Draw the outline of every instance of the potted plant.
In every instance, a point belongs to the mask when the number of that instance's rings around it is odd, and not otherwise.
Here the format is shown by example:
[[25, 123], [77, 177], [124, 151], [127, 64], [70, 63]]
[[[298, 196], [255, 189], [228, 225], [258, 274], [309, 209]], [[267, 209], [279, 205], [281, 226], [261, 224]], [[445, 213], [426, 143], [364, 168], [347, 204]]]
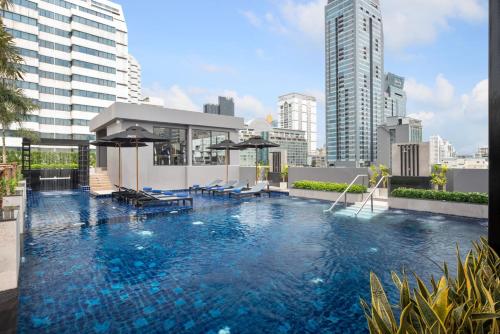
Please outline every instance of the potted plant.
[[445, 165], [434, 165], [433, 169], [434, 171], [431, 175], [431, 183], [436, 191], [442, 190], [442, 191], [446, 192], [447, 178], [446, 173], [447, 175], [448, 167]]
[[[378, 169], [376, 165], [371, 165], [370, 168], [369, 167], [371, 173], [370, 174], [369, 183], [370, 187], [368, 191], [370, 192], [374, 190], [375, 186], [376, 186], [379, 179], [380, 174]], [[379, 193], [377, 189], [374, 194], [375, 197], [378, 197]]]
[[288, 187], [288, 172], [289, 170], [288, 165], [285, 165], [282, 170], [280, 174], [281, 178], [282, 178], [282, 182], [280, 182], [280, 189], [287, 189]]
[[389, 197], [388, 196], [388, 177], [390, 177], [391, 173], [390, 174], [390, 169], [386, 166], [382, 164], [378, 166], [382, 177], [384, 177], [381, 190], [380, 188], [379, 191], [379, 196], [385, 198]]

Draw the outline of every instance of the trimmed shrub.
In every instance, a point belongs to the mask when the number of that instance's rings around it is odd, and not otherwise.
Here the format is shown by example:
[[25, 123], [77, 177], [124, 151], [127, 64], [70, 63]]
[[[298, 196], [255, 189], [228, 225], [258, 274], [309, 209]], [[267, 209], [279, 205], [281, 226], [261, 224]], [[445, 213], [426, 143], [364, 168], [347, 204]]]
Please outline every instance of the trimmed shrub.
[[392, 197], [405, 198], [419, 199], [432, 200], [442, 201], [457, 202], [465, 203], [482, 204], [488, 204], [489, 200], [488, 198], [488, 194], [484, 193], [474, 193], [452, 192], [447, 192], [430, 190], [426, 190], [406, 188], [399, 188], [392, 191], [391, 195]]
[[[317, 191], [336, 192], [343, 193], [347, 188], [349, 184], [341, 183], [333, 183], [313, 181], [298, 181], [293, 184], [293, 188], [297, 189], [312, 190]], [[351, 193], [364, 193], [367, 191], [367, 187], [362, 185], [353, 185], [348, 192]]]

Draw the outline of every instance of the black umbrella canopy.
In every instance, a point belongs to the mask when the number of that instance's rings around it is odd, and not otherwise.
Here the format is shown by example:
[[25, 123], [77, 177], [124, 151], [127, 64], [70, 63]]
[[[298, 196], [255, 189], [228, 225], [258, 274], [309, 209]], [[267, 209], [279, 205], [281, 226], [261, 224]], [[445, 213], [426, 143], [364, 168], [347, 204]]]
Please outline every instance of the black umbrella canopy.
[[[119, 148], [117, 147], [123, 148], [132, 147], [136, 147], [136, 144], [132, 142], [119, 142], [105, 141], [100, 140], [92, 142], [89, 144], [98, 147], [110, 147]], [[148, 145], [144, 143], [143, 143], [138, 143], [137, 146], [140, 147], [144, 147]]]
[[102, 138], [102, 141], [123, 142], [139, 143], [158, 142], [163, 142], [168, 141], [164, 138], [149, 132], [145, 129], [139, 126], [131, 126], [124, 131]]
[[245, 141], [235, 145], [235, 147], [241, 149], [254, 148], [259, 149], [266, 148], [279, 147], [280, 145], [271, 142], [266, 140], [259, 136], [255, 136]]
[[229, 140], [225, 140], [221, 142], [212, 146], [208, 147], [208, 149], [215, 150], [240, 150], [241, 148], [234, 146], [236, 145], [233, 141]]

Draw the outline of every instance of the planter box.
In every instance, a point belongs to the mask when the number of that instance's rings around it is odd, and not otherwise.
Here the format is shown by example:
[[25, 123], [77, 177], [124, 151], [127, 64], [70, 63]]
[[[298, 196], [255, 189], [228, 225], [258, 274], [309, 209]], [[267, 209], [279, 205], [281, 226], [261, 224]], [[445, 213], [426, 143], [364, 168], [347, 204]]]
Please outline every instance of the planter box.
[[[17, 288], [19, 274], [20, 260], [21, 255], [20, 248], [20, 238], [19, 232], [20, 226], [18, 213], [15, 209], [11, 209], [15, 211], [9, 211], [8, 218], [13, 218], [13, 220], [4, 220], [0, 221], [0, 292], [11, 290]], [[18, 216], [16, 217], [11, 217], [11, 215]]]
[[[290, 189], [289, 195], [293, 197], [298, 197], [312, 199], [324, 200], [334, 202], [342, 195], [342, 193], [334, 192], [319, 191], [299, 189]], [[347, 199], [347, 203], [354, 203], [363, 201], [366, 198], [367, 194], [359, 194], [349, 193], [346, 195]], [[342, 197], [342, 202], [344, 199]]]
[[488, 219], [488, 205], [442, 201], [428, 200], [404, 198], [389, 197], [389, 208], [394, 209], [408, 210], [434, 213], [441, 214], [484, 219]]

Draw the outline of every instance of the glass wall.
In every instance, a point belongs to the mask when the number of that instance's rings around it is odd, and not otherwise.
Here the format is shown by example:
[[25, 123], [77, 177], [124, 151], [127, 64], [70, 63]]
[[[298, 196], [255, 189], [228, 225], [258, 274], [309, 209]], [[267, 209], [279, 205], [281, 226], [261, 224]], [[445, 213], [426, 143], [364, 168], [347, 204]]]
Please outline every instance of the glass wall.
[[225, 140], [229, 139], [229, 132], [224, 132], [205, 130], [193, 130], [192, 139], [192, 148], [193, 152], [192, 157], [192, 164], [196, 166], [207, 165], [225, 165], [225, 150], [218, 151], [207, 149], [211, 146], [219, 143]]
[[178, 166], [187, 165], [187, 130], [182, 128], [160, 127], [154, 127], [153, 133], [167, 139], [167, 142], [157, 143], [154, 144], [154, 165], [161, 166]]

